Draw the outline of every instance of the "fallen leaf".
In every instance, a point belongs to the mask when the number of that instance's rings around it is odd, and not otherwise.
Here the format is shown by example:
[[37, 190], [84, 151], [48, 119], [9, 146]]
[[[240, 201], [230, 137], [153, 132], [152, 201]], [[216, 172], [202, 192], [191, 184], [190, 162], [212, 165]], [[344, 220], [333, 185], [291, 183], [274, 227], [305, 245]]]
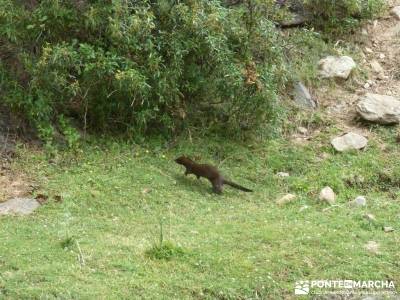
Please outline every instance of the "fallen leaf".
[[37, 194], [35, 198], [39, 203], [43, 205], [45, 203], [48, 201], [48, 196], [44, 194]]
[[60, 203], [63, 201], [62, 197], [59, 195], [55, 195], [54, 198], [55, 202]]

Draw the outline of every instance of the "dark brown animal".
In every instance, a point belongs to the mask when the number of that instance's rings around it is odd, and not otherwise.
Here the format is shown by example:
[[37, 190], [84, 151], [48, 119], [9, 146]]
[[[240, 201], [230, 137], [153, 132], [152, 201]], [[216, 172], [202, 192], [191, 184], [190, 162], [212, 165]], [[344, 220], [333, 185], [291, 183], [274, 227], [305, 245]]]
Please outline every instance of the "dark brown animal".
[[253, 191], [228, 180], [224, 179], [216, 167], [206, 164], [199, 164], [195, 162], [189, 158], [184, 156], [180, 156], [179, 158], [175, 159], [175, 162], [182, 165], [186, 168], [185, 173], [186, 176], [190, 174], [194, 174], [199, 180], [201, 176], [202, 177], [207, 178], [211, 183], [213, 187], [213, 191], [218, 194], [222, 193], [223, 185], [226, 184], [231, 186], [237, 189], [247, 192], [251, 192]]

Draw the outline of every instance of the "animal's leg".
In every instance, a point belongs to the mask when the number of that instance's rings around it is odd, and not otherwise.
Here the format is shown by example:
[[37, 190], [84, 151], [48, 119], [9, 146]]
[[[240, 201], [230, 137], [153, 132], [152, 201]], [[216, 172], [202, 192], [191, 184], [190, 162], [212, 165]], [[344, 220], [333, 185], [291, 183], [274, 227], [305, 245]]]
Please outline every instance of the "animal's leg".
[[223, 189], [222, 186], [222, 181], [217, 179], [216, 179], [211, 182], [213, 187], [213, 191], [218, 194], [221, 194]]

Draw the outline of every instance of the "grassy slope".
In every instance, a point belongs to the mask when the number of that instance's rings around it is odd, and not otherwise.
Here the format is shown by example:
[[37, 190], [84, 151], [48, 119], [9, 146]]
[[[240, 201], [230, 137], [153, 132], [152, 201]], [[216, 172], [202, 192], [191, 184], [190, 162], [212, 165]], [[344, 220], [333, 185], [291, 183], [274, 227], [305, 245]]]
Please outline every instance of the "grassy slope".
[[[42, 154], [21, 151], [21, 156], [15, 163], [14, 168], [26, 170], [41, 184], [41, 190], [52, 196], [61, 194], [64, 202], [58, 203], [51, 200], [30, 217], [1, 217], [0, 222], [0, 296], [15, 298], [63, 297], [68, 298], [130, 298], [134, 296], [147, 299], [212, 299], [293, 297], [294, 281], [305, 279], [393, 279], [399, 285], [400, 180], [399, 149], [394, 143], [395, 129], [385, 128], [377, 132], [388, 145], [386, 150], [381, 150], [372, 141], [366, 151], [336, 155], [328, 144], [330, 133], [326, 132], [305, 147], [295, 146], [278, 139], [269, 143], [245, 146], [209, 140], [183, 141], [173, 150], [151, 152], [139, 147], [110, 142], [103, 149], [88, 145], [80, 155], [66, 154], [57, 158], [55, 164], [49, 164]], [[202, 161], [223, 162], [221, 168], [227, 176], [256, 191], [250, 194], [237, 191], [228, 187], [222, 196], [211, 194], [209, 185], [205, 180], [197, 181], [194, 177], [184, 178], [182, 169], [172, 161], [180, 153], [202, 156]], [[151, 259], [144, 253], [158, 242], [160, 219], [164, 223], [163, 238], [184, 249], [184, 255], [173, 257], [170, 261]], [[324, 211], [327, 206], [316, 201], [319, 189], [328, 184], [338, 193], [338, 206]], [[275, 205], [275, 199], [287, 192], [299, 194], [297, 201], [282, 207]], [[367, 195], [368, 207], [359, 209], [349, 207], [346, 202], [360, 194]], [[362, 246], [371, 239], [381, 244], [381, 253], [377, 255], [369, 254]], [[364, 183], [347, 184], [353, 173], [364, 177]], [[365, 212], [374, 213], [378, 222], [370, 224], [362, 216]], [[292, 177], [284, 179], [275, 177], [276, 171], [289, 171]], [[382, 230], [382, 225], [396, 227], [395, 232], [385, 234]], [[85, 263], [79, 264], [79, 252], [76, 242], [78, 241]], [[321, 152], [330, 154], [325, 160], [320, 158]], [[304, 204], [310, 207], [299, 212]]]

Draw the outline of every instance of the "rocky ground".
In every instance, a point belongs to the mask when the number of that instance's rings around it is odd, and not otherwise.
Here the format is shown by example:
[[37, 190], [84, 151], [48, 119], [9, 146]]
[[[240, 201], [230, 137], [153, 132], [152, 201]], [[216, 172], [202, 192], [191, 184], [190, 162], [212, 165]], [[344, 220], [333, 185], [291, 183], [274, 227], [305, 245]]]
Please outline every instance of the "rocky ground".
[[[344, 55], [346, 47], [342, 41], [337, 41], [336, 46], [337, 56], [325, 57], [319, 63], [321, 78], [334, 78], [335, 84], [325, 84], [310, 93], [305, 86], [295, 87], [295, 92], [298, 103], [320, 114], [342, 132], [343, 137], [332, 137], [332, 143], [337, 150], [346, 149], [361, 149], [366, 146], [366, 139], [373, 138], [379, 140], [379, 136], [373, 136], [368, 125], [371, 122], [383, 125], [396, 124], [400, 122], [400, 65], [399, 61], [400, 49], [400, 17], [396, 13], [400, 4], [400, 0], [388, 1], [389, 10], [378, 19], [369, 22], [361, 28], [359, 34], [354, 36], [355, 46], [358, 50], [354, 58]], [[312, 139], [320, 133], [320, 129], [311, 130], [306, 128], [299, 128], [297, 133], [292, 136], [295, 143], [303, 144]], [[314, 103], [318, 103], [318, 109], [314, 109]], [[382, 142], [382, 147], [386, 146]]]
[[348, 88], [344, 85], [337, 84], [332, 92], [331, 87], [325, 87], [316, 91], [316, 97], [321, 107], [327, 115], [329, 117], [336, 121], [337, 125], [345, 132], [353, 131], [368, 137], [370, 133], [368, 129], [360, 119], [360, 117], [356, 110], [356, 106], [362, 97], [369, 93], [392, 96], [400, 100], [400, 65], [399, 61], [400, 49], [400, 20], [390, 11], [395, 7], [400, 5], [400, 0], [388, 2], [389, 8], [389, 12], [378, 19], [370, 22], [362, 28], [361, 33], [362, 36], [358, 38], [361, 52], [362, 60], [357, 67], [360, 70], [367, 71], [365, 80], [358, 79], [356, 83], [356, 89]]

